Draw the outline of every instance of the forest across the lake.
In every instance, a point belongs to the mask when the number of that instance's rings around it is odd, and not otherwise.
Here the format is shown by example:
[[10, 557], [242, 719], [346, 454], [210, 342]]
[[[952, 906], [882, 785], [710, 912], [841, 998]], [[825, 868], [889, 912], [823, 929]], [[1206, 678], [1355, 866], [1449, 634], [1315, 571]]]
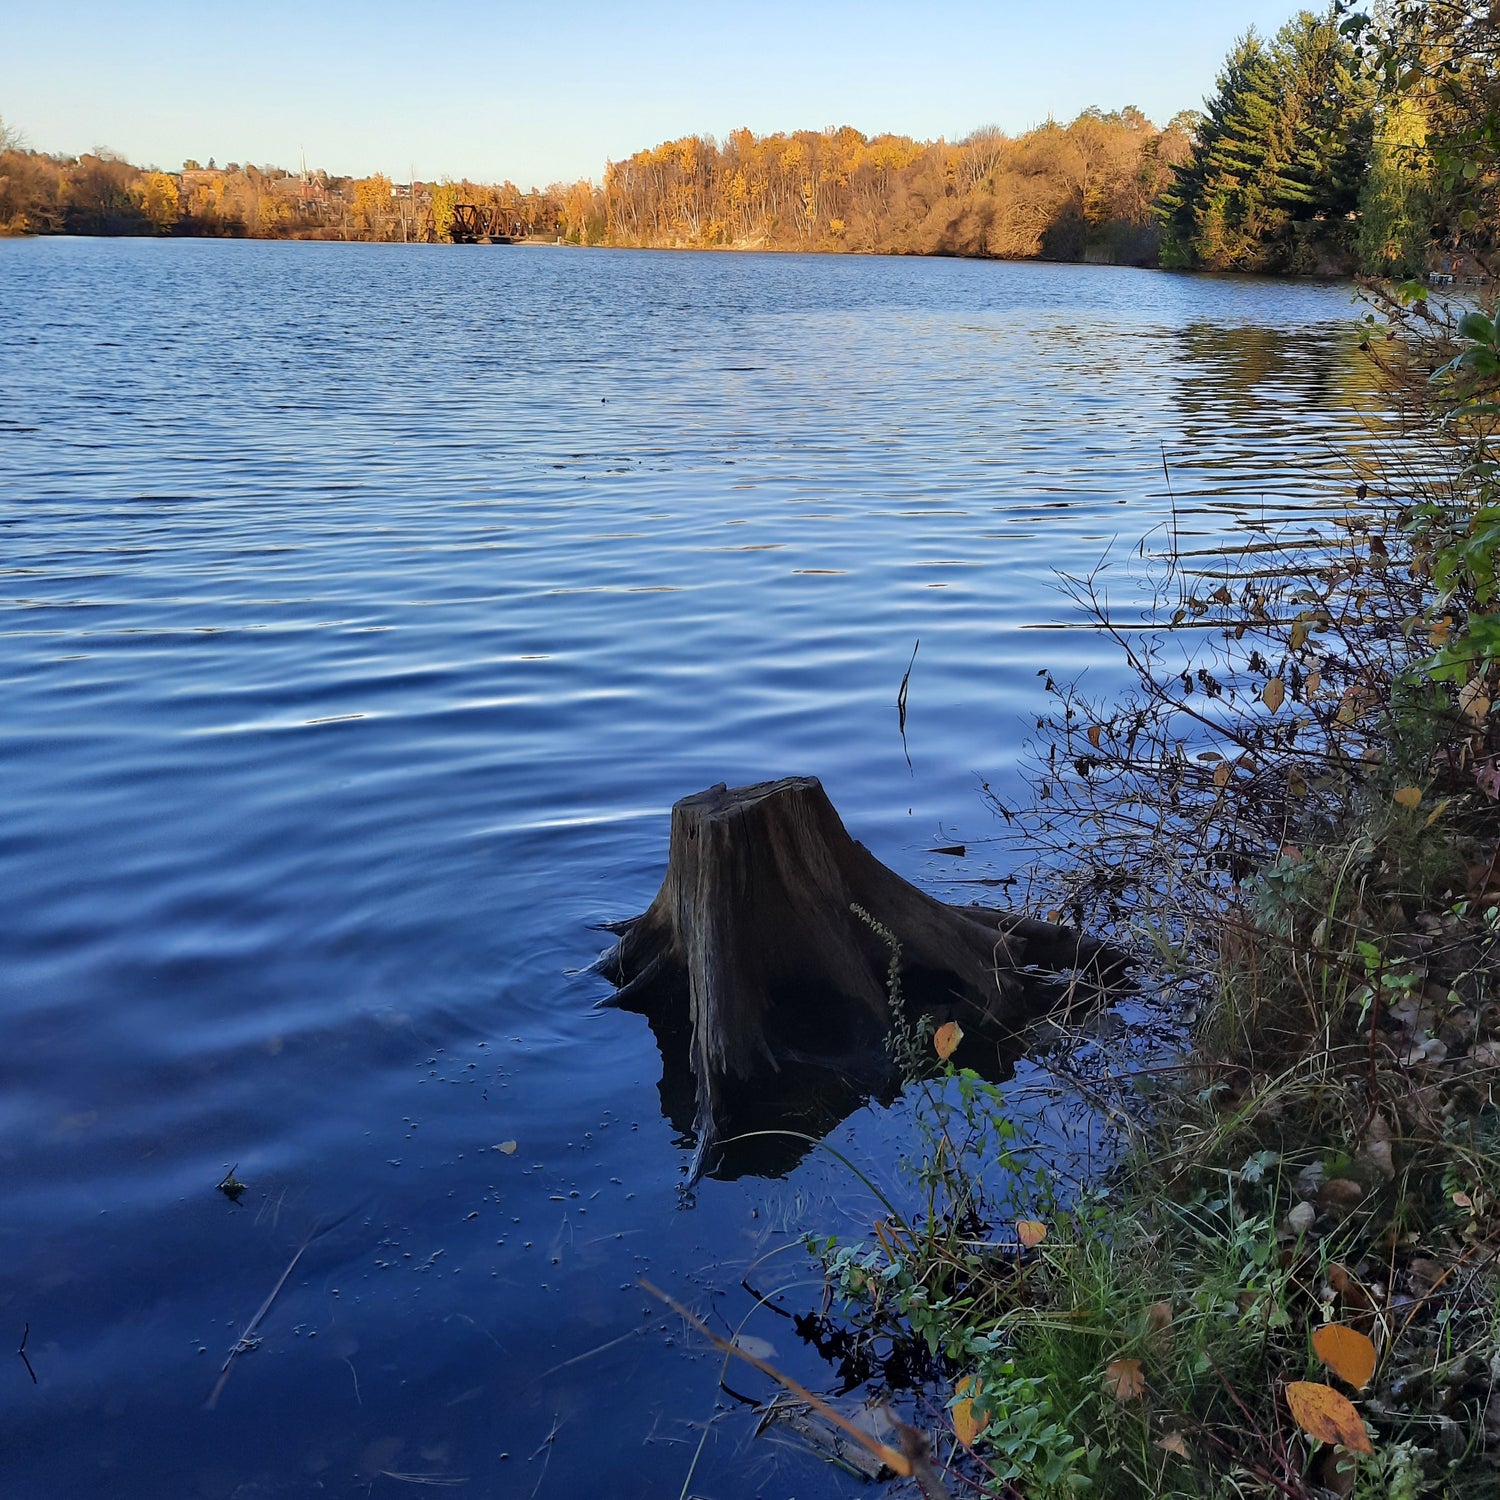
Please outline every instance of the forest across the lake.
[[[408, 242], [480, 237], [636, 247], [951, 255], [1301, 274], [1453, 272], [1456, 263], [1431, 233], [1442, 168], [1427, 145], [1450, 125], [1453, 107], [1439, 82], [1424, 88], [1371, 67], [1360, 39], [1337, 6], [1322, 15], [1303, 10], [1269, 39], [1250, 30], [1236, 43], [1201, 111], [1185, 110], [1161, 126], [1133, 107], [1086, 110], [1066, 124], [1051, 119], [1016, 136], [986, 125], [953, 142], [838, 128], [767, 134], [685, 135], [608, 164], [601, 179], [523, 190], [511, 182], [422, 182], [189, 159], [174, 171], [135, 166], [103, 148], [73, 159], [26, 148], [18, 131], [0, 126], [0, 232], [31, 234], [242, 236]], [[1493, 212], [1466, 237], [1494, 242]]]

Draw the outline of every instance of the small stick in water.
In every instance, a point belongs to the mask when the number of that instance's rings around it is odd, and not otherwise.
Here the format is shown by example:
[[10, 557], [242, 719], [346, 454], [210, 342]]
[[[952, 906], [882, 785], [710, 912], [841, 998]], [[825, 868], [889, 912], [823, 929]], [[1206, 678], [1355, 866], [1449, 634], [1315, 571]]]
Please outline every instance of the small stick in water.
[[911, 1477], [914, 1472], [911, 1462], [905, 1454], [875, 1440], [797, 1381], [738, 1345], [719, 1336], [684, 1306], [642, 1276], [638, 1281], [642, 1287], [667, 1305], [720, 1350], [743, 1360], [787, 1389], [833, 1423], [881, 1461], [892, 1472], [902, 1477]]

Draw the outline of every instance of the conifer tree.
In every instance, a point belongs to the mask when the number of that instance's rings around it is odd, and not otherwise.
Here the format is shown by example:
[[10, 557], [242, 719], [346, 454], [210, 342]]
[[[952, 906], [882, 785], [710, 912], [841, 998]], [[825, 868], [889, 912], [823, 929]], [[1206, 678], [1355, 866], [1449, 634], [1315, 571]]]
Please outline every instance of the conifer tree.
[[1355, 53], [1330, 17], [1301, 12], [1268, 45], [1252, 30], [1235, 44], [1206, 109], [1190, 159], [1176, 170], [1176, 180], [1160, 201], [1167, 263], [1223, 269], [1273, 271], [1318, 269], [1352, 259], [1352, 222], [1371, 149], [1371, 91], [1356, 66]]

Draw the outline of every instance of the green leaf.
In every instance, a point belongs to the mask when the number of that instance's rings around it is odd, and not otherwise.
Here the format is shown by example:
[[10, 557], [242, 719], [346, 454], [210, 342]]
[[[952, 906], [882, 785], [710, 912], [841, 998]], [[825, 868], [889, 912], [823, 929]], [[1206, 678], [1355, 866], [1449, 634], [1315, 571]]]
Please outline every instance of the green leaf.
[[1468, 311], [1460, 320], [1458, 330], [1461, 336], [1483, 343], [1492, 343], [1495, 338], [1495, 326], [1491, 320], [1478, 311]]

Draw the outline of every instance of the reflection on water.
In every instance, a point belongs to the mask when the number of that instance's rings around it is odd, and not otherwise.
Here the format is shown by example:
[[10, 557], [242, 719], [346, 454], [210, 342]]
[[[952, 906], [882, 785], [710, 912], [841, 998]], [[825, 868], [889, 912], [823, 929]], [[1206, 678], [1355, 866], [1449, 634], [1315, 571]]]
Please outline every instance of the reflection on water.
[[[788, 1176], [703, 1183], [694, 1211], [677, 1206], [687, 1146], [660, 1106], [661, 1058], [642, 1018], [595, 1008], [595, 922], [642, 909], [660, 878], [671, 802], [710, 784], [817, 773], [855, 836], [906, 876], [930, 884], [1001, 879], [977, 785], [1014, 801], [1016, 746], [1039, 701], [1038, 668], [1109, 691], [1118, 665], [1079, 623], [1051, 580], [1147, 533], [1175, 512], [1181, 544], [1205, 547], [1318, 512], [1365, 420], [1345, 290], [1085, 268], [881, 260], [54, 240], [0, 243], [1, 689], [5, 816], [1, 823], [0, 1308], [38, 1373], [7, 1376], [7, 1497], [404, 1495], [416, 1481], [466, 1480], [468, 1495], [677, 1494], [713, 1410], [716, 1356], [683, 1345], [634, 1284], [639, 1272], [742, 1317], [741, 1269], [782, 1248], [760, 1280], [796, 1286], [802, 1229], [858, 1231], [863, 1192], [822, 1152], [778, 1164]], [[701, 1493], [838, 1492], [838, 1478], [725, 1422], [711, 1426], [693, 1477]], [[875, 1102], [837, 1128], [837, 1142], [888, 1184], [904, 1116]], [[211, 1413], [203, 1409], [227, 1353], [279, 1284]], [[903, 747], [894, 701], [917, 638]], [[214, 1189], [231, 1165], [249, 1188], [238, 1206]], [[1072, 1157], [1055, 1108], [1036, 1106], [1040, 1126]], [[795, 1349], [779, 1349], [794, 1374], [826, 1378]]]

